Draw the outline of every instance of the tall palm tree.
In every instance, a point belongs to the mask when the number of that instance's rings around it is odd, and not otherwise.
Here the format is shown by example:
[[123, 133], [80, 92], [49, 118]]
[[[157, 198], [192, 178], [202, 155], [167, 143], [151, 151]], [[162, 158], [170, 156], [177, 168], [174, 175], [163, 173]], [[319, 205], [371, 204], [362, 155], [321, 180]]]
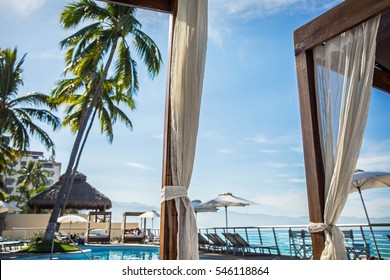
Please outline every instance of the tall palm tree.
[[49, 96], [39, 93], [29, 93], [23, 96], [18, 96], [18, 87], [23, 85], [22, 74], [23, 70], [22, 65], [25, 59], [26, 54], [17, 62], [17, 48], [13, 50], [9, 49], [0, 50], [0, 135], [3, 137], [9, 137], [10, 141], [10, 146], [16, 150], [23, 151], [28, 150], [30, 143], [30, 135], [35, 136], [49, 149], [54, 153], [54, 144], [49, 135], [34, 122], [35, 120], [50, 124], [54, 130], [60, 128], [60, 120], [48, 110], [38, 108], [42, 106], [49, 106]]
[[59, 193], [45, 232], [44, 240], [49, 241], [53, 239], [60, 211], [70, 180], [71, 174], [74, 169], [76, 160], [80, 151], [80, 146], [93, 111], [97, 104], [110, 67], [114, 62], [113, 76], [117, 92], [123, 92], [130, 96], [136, 93], [138, 89], [138, 79], [136, 67], [137, 63], [133, 58], [131, 50], [127, 40], [131, 37], [134, 50], [146, 65], [150, 77], [154, 78], [160, 70], [161, 56], [158, 48], [152, 39], [141, 30], [141, 24], [135, 17], [136, 8], [107, 3], [101, 6], [90, 0], [81, 0], [66, 6], [61, 15], [60, 20], [64, 28], [69, 29], [77, 26], [81, 23], [90, 23], [60, 43], [61, 47], [68, 49], [65, 56], [66, 64], [65, 74], [70, 73], [79, 79], [90, 79], [99, 68], [103, 67], [101, 77], [92, 95], [89, 103], [82, 113], [79, 119], [79, 127]]
[[[118, 105], [123, 105], [131, 110], [135, 109], [135, 102], [132, 96], [122, 92], [118, 93], [114, 79], [106, 79], [104, 83], [98, 100], [93, 111], [91, 118], [78, 154], [70, 181], [62, 207], [60, 215], [64, 215], [66, 210], [67, 199], [71, 191], [74, 178], [76, 173], [83, 149], [84, 148], [90, 131], [96, 118], [100, 119], [100, 127], [101, 133], [106, 135], [108, 142], [112, 143], [114, 135], [113, 132], [113, 125], [118, 120], [125, 124], [131, 131], [132, 123], [124, 111]], [[91, 79], [85, 80], [81, 83], [79, 78], [65, 79], [57, 82], [53, 90], [52, 95], [55, 103], [66, 105], [65, 111], [66, 115], [62, 123], [63, 126], [70, 126], [72, 132], [75, 133], [78, 131], [81, 117], [84, 110], [91, 101], [91, 98], [103, 72], [103, 68], [99, 68], [101, 69], [93, 75]], [[80, 94], [76, 93], [80, 90], [85, 90]]]
[[19, 175], [16, 181], [17, 184], [27, 188], [31, 185], [33, 190], [43, 185], [46, 185], [47, 181], [47, 177], [50, 173], [50, 171], [45, 169], [43, 169], [43, 163], [34, 161], [29, 161], [26, 165], [21, 167], [21, 168], [15, 173]]
[[[92, 95], [103, 74], [102, 66], [89, 80], [82, 80], [78, 78], [64, 79], [57, 82], [53, 88], [52, 95], [53, 102], [59, 105], [65, 105], [65, 117], [62, 123], [63, 126], [70, 126], [71, 131], [75, 133], [79, 130], [81, 117], [86, 107], [91, 103]], [[117, 91], [116, 83], [114, 79], [105, 79], [102, 89], [94, 108], [92, 114], [88, 128], [92, 125], [96, 115], [100, 121], [100, 127], [101, 133], [106, 135], [108, 142], [112, 143], [114, 135], [113, 132], [113, 125], [118, 120], [123, 123], [127, 128], [132, 129], [132, 123], [124, 111], [118, 105], [123, 105], [131, 110], [135, 109], [135, 101], [133, 96], [121, 91]]]

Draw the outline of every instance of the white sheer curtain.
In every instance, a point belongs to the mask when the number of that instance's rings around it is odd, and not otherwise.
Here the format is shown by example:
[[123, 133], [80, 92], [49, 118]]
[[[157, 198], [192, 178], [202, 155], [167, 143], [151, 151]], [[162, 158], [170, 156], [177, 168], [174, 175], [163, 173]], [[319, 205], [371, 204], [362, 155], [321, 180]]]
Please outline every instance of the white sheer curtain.
[[325, 170], [325, 198], [324, 223], [318, 224], [310, 223], [309, 232], [325, 231], [325, 248], [320, 259], [346, 259], [346, 255], [343, 240], [344, 236], [337, 226], [335, 225], [343, 209], [347, 199], [353, 174], [360, 151], [367, 118], [371, 94], [373, 73], [375, 62], [376, 38], [380, 15], [344, 33], [320, 46], [315, 48], [314, 55], [316, 74], [316, 88], [323, 159]]
[[171, 105], [171, 138], [167, 140], [171, 142], [171, 163], [173, 186], [165, 186], [163, 200], [174, 199], [178, 216], [178, 241], [177, 245], [178, 259], [198, 259], [198, 234], [195, 217], [187, 191], [189, 187], [192, 174], [196, 145], [205, 63], [207, 43], [207, 18], [208, 0], [178, 0], [178, 8], [173, 37], [171, 71], [170, 101]]

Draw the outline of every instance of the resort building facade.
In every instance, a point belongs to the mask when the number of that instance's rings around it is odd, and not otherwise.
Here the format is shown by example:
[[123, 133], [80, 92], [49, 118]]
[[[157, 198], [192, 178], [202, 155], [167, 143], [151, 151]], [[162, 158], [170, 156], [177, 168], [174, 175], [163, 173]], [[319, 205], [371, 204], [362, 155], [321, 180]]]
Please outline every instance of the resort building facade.
[[49, 175], [47, 177], [47, 181], [46, 186], [49, 187], [53, 185], [54, 183], [58, 181], [61, 173], [61, 163], [57, 162], [50, 158], [45, 158], [44, 153], [37, 151], [29, 151], [19, 158], [17, 162], [13, 166], [14, 171], [12, 175], [7, 175], [5, 179], [6, 189], [7, 194], [16, 194], [18, 186], [16, 182], [19, 175], [15, 172], [19, 170], [24, 166], [27, 165], [28, 162], [31, 161], [39, 162], [43, 164], [43, 168], [49, 171]]

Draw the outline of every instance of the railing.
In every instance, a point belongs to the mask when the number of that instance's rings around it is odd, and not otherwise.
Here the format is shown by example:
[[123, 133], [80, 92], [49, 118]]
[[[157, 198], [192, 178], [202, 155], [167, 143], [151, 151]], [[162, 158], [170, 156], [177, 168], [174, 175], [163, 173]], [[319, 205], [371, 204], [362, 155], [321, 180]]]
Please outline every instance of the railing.
[[[223, 227], [203, 228], [199, 228], [199, 233], [203, 234], [210, 233], [216, 233], [223, 237], [222, 233], [228, 232], [239, 233], [249, 244], [255, 244], [277, 246], [277, 252], [273, 252], [284, 256], [299, 257], [294, 250], [294, 248], [291, 244], [291, 239], [289, 235], [289, 230], [307, 230], [307, 226], [303, 225], [285, 225], [283, 226], [272, 226], [250, 227], [231, 227], [227, 228]], [[367, 246], [369, 250], [369, 258], [379, 258], [368, 224], [341, 224], [343, 225], [338, 225], [341, 230], [352, 230], [355, 245]], [[375, 239], [379, 250], [380, 259], [390, 260], [390, 223], [384, 224], [371, 224], [375, 235]], [[307, 254], [303, 258], [309, 258], [311, 254]], [[307, 244], [311, 243], [310, 237], [309, 239]]]

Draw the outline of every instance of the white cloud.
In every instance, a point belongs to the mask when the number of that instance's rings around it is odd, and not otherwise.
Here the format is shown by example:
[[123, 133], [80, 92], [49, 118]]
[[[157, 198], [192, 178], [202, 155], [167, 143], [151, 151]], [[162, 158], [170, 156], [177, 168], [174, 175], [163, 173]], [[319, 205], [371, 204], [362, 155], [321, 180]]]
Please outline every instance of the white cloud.
[[284, 168], [289, 166], [285, 163], [281, 162], [266, 162], [263, 164], [267, 167], [274, 168]]
[[59, 50], [53, 49], [43, 52], [39, 53], [35, 55], [34, 56], [40, 59], [63, 59], [64, 57], [63, 53]]
[[359, 169], [374, 171], [372, 170], [381, 171], [386, 171], [390, 170], [390, 155], [374, 155], [370, 156], [366, 156], [359, 158], [357, 165]]
[[291, 151], [299, 153], [303, 153], [303, 147], [301, 144], [300, 146], [292, 147], [290, 149]]
[[140, 171], [152, 170], [152, 168], [146, 165], [140, 163], [132, 162], [127, 162], [124, 164], [132, 168], [133, 169]]
[[153, 138], [159, 139], [163, 139], [164, 137], [163, 133], [162, 133], [158, 135], [154, 135]]
[[241, 17], [254, 17], [273, 14], [277, 13], [299, 2], [302, 2], [302, 0], [260, 0], [262, 1], [256, 0], [242, 0], [238, 1], [232, 0], [218, 0], [219, 6], [225, 10], [227, 14], [231, 15], [235, 15]]
[[239, 0], [241, 1], [233, 0], [215, 0], [210, 2], [211, 15], [220, 15], [231, 16], [239, 18], [255, 18], [278, 14], [283, 12], [296, 13], [294, 14], [309, 12], [327, 10], [339, 3], [343, 0], [330, 0], [326, 1], [306, 0]]
[[390, 143], [390, 139], [386, 139], [379, 141], [365, 139], [361, 154], [360, 154], [357, 165], [357, 169], [362, 169], [367, 171], [369, 170], [374, 171], [386, 171], [390, 170], [390, 148], [389, 150]]
[[288, 182], [293, 183], [302, 183], [306, 182], [306, 180], [301, 178], [291, 178], [287, 180]]
[[222, 47], [223, 45], [224, 38], [232, 29], [235, 23], [231, 23], [231, 19], [248, 20], [260, 18], [282, 13], [287, 13], [291, 15], [296, 15], [305, 14], [309, 12], [314, 12], [316, 13], [328, 10], [343, 0], [324, 0], [322, 1], [314, 0], [235, 0], [214, 0], [209, 2], [209, 30], [208, 35], [210, 40], [216, 45]]
[[281, 150], [271, 149], [261, 149], [260, 152], [265, 153], [279, 153], [280, 151]]
[[231, 149], [221, 149], [217, 150], [218, 153], [223, 154], [232, 154], [233, 152], [233, 150]]
[[248, 139], [251, 140], [257, 143], [267, 143], [271, 142], [270, 138], [269, 138], [266, 136], [262, 134], [257, 134], [255, 137], [251, 138]]
[[274, 209], [273, 215], [286, 215], [287, 212], [289, 216], [304, 216], [308, 215], [308, 211], [306, 190], [303, 188], [299, 190], [290, 190], [283, 192], [276, 193], [266, 192], [262, 192], [262, 194], [257, 197], [255, 195], [252, 199], [252, 201], [257, 201], [261, 204], [262, 208], [269, 208]]
[[219, 136], [220, 134], [218, 132], [214, 131], [206, 131], [202, 133], [198, 136], [201, 138], [214, 138]]
[[9, 9], [13, 10], [13, 11], [22, 16], [26, 16], [34, 12], [39, 9], [45, 4], [46, 0], [15, 0], [11, 1], [7, 0], [0, 0], [0, 5], [4, 10]]

